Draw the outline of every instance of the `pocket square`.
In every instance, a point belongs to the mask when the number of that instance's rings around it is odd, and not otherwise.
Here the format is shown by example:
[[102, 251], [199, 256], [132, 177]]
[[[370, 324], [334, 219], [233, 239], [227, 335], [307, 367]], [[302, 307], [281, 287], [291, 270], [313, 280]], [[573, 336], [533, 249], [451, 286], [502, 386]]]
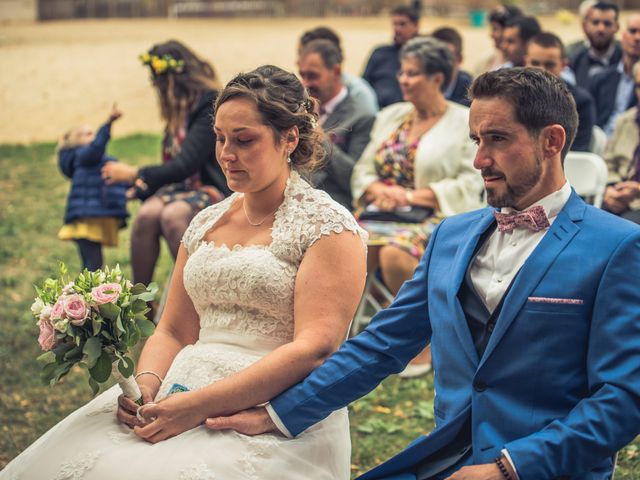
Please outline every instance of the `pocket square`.
[[581, 305], [585, 302], [581, 299], [564, 298], [542, 297], [528, 297], [528, 301], [534, 303], [541, 303], [560, 304]]

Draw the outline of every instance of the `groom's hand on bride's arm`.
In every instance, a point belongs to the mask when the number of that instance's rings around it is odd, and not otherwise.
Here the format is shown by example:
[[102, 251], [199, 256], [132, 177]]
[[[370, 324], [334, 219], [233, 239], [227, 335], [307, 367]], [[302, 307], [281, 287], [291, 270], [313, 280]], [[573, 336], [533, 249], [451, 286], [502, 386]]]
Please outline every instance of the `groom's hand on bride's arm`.
[[224, 416], [212, 418], [208, 418], [205, 422], [206, 427], [212, 430], [234, 430], [241, 434], [250, 435], [257, 435], [265, 433], [279, 433], [278, 429], [267, 412], [266, 407], [257, 407], [245, 410], [229, 416]]

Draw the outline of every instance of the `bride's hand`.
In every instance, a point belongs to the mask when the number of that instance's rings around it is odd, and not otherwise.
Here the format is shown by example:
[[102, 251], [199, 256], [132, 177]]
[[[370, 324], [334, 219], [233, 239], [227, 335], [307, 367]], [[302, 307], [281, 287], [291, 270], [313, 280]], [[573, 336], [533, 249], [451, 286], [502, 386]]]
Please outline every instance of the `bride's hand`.
[[[131, 428], [143, 424], [136, 418], [136, 413], [139, 406], [135, 402], [121, 394], [118, 398], [118, 405], [117, 416], [118, 420]], [[143, 400], [143, 403], [147, 403], [152, 402], [153, 396], [150, 388], [144, 385], [139, 385]]]
[[134, 427], [134, 433], [143, 439], [151, 443], [156, 443], [180, 434], [193, 428], [203, 423], [206, 417], [201, 411], [201, 407], [197, 400], [196, 392], [180, 392], [172, 395], [159, 402], [140, 409], [140, 416], [145, 419], [145, 425]]
[[234, 430], [242, 434], [250, 436], [273, 432], [280, 433], [276, 426], [267, 412], [266, 407], [256, 407], [225, 417], [208, 418], [205, 422], [206, 427], [213, 430]]

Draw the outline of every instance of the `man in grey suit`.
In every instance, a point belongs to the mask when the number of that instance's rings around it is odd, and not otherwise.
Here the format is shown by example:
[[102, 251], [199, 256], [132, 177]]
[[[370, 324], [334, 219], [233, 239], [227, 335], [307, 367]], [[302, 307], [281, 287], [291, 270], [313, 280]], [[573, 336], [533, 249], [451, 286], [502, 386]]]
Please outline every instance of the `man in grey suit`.
[[320, 104], [319, 124], [322, 128], [326, 137], [324, 144], [327, 151], [327, 157], [322, 168], [313, 173], [312, 181], [317, 187], [326, 191], [335, 200], [351, 210], [352, 201], [350, 179], [353, 168], [369, 140], [369, 134], [375, 118], [370, 112], [359, 109], [341, 79], [342, 67], [342, 55], [338, 47], [329, 40], [320, 39], [311, 41], [301, 50], [298, 62], [299, 71], [302, 82], [309, 92]]

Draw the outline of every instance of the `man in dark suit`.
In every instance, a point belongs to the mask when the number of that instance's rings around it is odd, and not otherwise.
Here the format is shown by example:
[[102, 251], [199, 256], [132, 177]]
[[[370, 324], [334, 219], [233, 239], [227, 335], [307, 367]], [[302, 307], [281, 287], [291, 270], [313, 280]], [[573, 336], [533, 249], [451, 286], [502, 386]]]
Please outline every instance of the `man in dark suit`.
[[311, 41], [302, 48], [298, 61], [299, 73], [303, 83], [310, 95], [320, 102], [320, 112], [319, 123], [327, 137], [324, 143], [327, 153], [327, 157], [322, 168], [314, 172], [312, 180], [317, 187], [327, 191], [331, 197], [349, 209], [353, 208], [350, 184], [351, 174], [354, 166], [369, 140], [369, 136], [375, 117], [370, 111], [359, 108], [341, 79], [342, 69], [342, 56], [339, 48], [329, 40], [320, 39]]
[[362, 77], [373, 87], [377, 95], [380, 108], [402, 101], [403, 97], [395, 74], [400, 68], [399, 51], [406, 42], [418, 35], [419, 23], [419, 12], [411, 7], [407, 6], [398, 6], [392, 10], [391, 16], [394, 33], [393, 44], [379, 47], [372, 52]]
[[458, 31], [450, 27], [443, 27], [434, 31], [431, 36], [444, 42], [450, 47], [455, 61], [451, 80], [444, 93], [446, 99], [450, 100], [465, 106], [470, 106], [470, 101], [467, 95], [467, 91], [473, 80], [473, 78], [470, 73], [460, 69], [463, 60], [462, 53], [463, 46], [462, 42], [462, 38]]
[[[526, 66], [542, 68], [559, 78], [564, 68], [567, 64], [567, 59], [562, 41], [555, 35], [549, 32], [543, 32], [530, 39], [527, 47]], [[589, 151], [596, 114], [594, 101], [588, 91], [578, 86], [565, 82], [573, 96], [576, 103], [579, 120], [578, 131], [570, 150], [576, 151]]]
[[571, 188], [564, 175], [563, 162], [575, 134], [578, 119], [572, 95], [560, 79], [539, 68], [514, 68], [485, 73], [472, 83], [469, 131], [478, 146], [474, 164], [483, 176], [489, 207], [444, 219], [435, 230], [413, 278], [404, 284], [393, 303], [374, 317], [365, 331], [349, 340], [299, 384], [276, 396], [268, 406], [205, 422], [213, 429], [233, 428], [250, 434], [279, 430], [286, 435], [298, 435], [330, 413], [369, 392], [387, 375], [398, 372], [430, 341], [433, 353], [436, 427], [429, 435], [419, 437], [402, 452], [365, 474], [360, 479], [535, 480], [562, 478], [574, 480], [610, 480], [614, 453], [640, 433], [640, 288], [640, 227], [586, 204]]
[[591, 79], [609, 66], [616, 65], [622, 57], [622, 50], [619, 42], [615, 39], [615, 35], [619, 29], [619, 23], [618, 19], [619, 9], [616, 4], [605, 2], [597, 2], [587, 10], [582, 22], [583, 30], [587, 39], [578, 46], [573, 47], [569, 56], [569, 64], [575, 75], [576, 84], [588, 90]]
[[622, 34], [622, 59], [616, 64], [611, 66], [594, 76], [591, 82], [589, 90], [595, 100], [597, 117], [596, 122], [605, 132], [608, 136], [612, 134], [616, 119], [622, 113], [636, 104], [637, 100], [634, 91], [634, 83], [632, 71], [633, 66], [640, 58], [640, 15], [636, 14], [629, 17], [627, 25]]

